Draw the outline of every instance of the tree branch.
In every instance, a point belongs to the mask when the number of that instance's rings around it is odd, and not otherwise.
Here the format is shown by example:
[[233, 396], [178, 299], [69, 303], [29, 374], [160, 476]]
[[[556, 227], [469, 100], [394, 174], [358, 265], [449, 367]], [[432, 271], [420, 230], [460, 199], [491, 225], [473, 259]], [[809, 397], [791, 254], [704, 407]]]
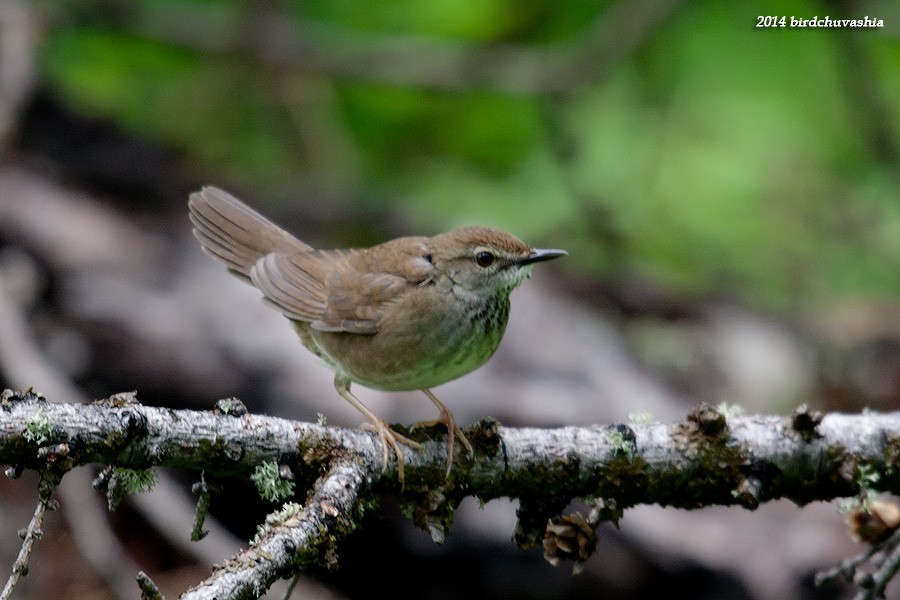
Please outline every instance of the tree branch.
[[211, 577], [181, 596], [182, 600], [217, 600], [258, 596], [278, 578], [292, 576], [292, 571], [306, 566], [320, 564], [336, 566], [335, 544], [356, 528], [364, 503], [357, 502], [366, 486], [367, 470], [357, 461], [343, 460], [336, 462], [316, 484], [305, 506], [290, 503], [281, 511], [269, 517], [266, 524], [249, 549], [238, 554], [216, 568]]
[[[334, 565], [336, 544], [356, 527], [364, 509], [382, 496], [394, 495], [407, 507], [417, 524], [441, 540], [462, 497], [476, 496], [483, 501], [503, 496], [521, 500], [516, 541], [526, 548], [546, 538], [548, 518], [554, 520], [573, 499], [591, 499], [597, 512], [588, 519], [555, 519], [553, 556], [583, 561], [594, 544], [589, 529], [602, 520], [616, 520], [625, 507], [652, 503], [685, 508], [738, 504], [752, 509], [769, 499], [788, 498], [799, 504], [881, 491], [900, 492], [900, 413], [850, 415], [809, 413], [803, 406], [789, 417], [767, 416], [731, 417], [701, 405], [680, 422], [548, 429], [506, 428], [487, 418], [465, 431], [475, 449], [474, 457], [460, 455], [450, 476], [445, 478], [445, 434], [429, 427], [402, 432], [424, 443], [421, 452], [405, 448], [406, 488], [398, 484], [395, 462], [382, 472], [380, 442], [375, 434], [360, 430], [333, 428], [237, 411], [191, 411], [141, 406], [128, 394], [87, 405], [51, 404], [32, 393], [5, 392], [0, 402], [0, 462], [38, 470], [52, 464], [62, 470], [93, 462], [137, 470], [155, 466], [197, 469], [218, 477], [249, 476], [261, 463], [273, 461], [310, 485], [305, 506], [290, 503], [270, 517], [250, 547], [216, 568], [211, 577], [185, 594], [185, 598], [244, 598], [260, 594], [277, 579], [305, 567]], [[562, 552], [571, 538], [584, 546], [575, 557]]]
[[[701, 406], [680, 423], [579, 427], [552, 429], [506, 428], [486, 419], [465, 431], [477, 450], [474, 459], [461, 455], [449, 480], [443, 480], [446, 446], [432, 427], [404, 433], [424, 443], [424, 451], [405, 449], [408, 490], [438, 484], [443, 488], [459, 488], [485, 499], [503, 496], [523, 498], [545, 496], [614, 498], [625, 504], [652, 503], [690, 508], [714, 504], [740, 504], [752, 508], [765, 501], [783, 497], [801, 503], [857, 494], [860, 466], [879, 472], [878, 489], [900, 493], [900, 477], [892, 471], [900, 459], [900, 413], [831, 414], [809, 421], [796, 417], [761, 416], [727, 417], [713, 409]], [[135, 469], [157, 466], [188, 468], [222, 476], [248, 475], [262, 462], [271, 461], [296, 467], [303, 473], [316, 474], [338, 458], [354, 455], [364, 462], [368, 477], [382, 488], [399, 490], [394, 463], [381, 473], [381, 450], [377, 436], [362, 430], [333, 428], [268, 416], [160, 408], [131, 403], [121, 396], [87, 405], [52, 404], [35, 395], [5, 391], [0, 412], [0, 462], [38, 469], [46, 463], [40, 448], [64, 448], [71, 466], [99, 463]], [[44, 440], [25, 433], [43, 422]]]

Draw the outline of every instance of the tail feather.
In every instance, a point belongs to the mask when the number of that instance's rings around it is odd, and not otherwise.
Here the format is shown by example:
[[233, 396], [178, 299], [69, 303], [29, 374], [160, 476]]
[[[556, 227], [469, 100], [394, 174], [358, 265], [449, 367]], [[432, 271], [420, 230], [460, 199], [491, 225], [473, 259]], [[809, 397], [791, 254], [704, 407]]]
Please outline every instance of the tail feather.
[[208, 186], [191, 194], [189, 201], [190, 217], [194, 227], [194, 235], [201, 243], [205, 251], [228, 268], [234, 274], [249, 282], [251, 269], [259, 259], [270, 253], [289, 254], [313, 249], [270, 221], [227, 192], [215, 187]]

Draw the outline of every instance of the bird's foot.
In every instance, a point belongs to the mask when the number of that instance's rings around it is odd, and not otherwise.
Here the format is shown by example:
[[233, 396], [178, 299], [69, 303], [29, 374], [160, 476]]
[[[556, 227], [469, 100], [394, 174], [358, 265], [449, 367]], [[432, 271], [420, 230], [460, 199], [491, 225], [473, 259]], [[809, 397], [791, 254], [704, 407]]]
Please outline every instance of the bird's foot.
[[388, 445], [393, 450], [397, 458], [398, 470], [398, 478], [402, 487], [404, 480], [404, 463], [403, 454], [400, 443], [420, 451], [423, 446], [391, 429], [389, 425], [370, 410], [350, 392], [350, 381], [335, 376], [335, 386], [337, 392], [368, 418], [369, 422], [364, 424], [363, 428], [378, 434], [382, 444], [382, 471], [386, 470], [389, 452]]
[[438, 400], [431, 391], [427, 389], [423, 389], [423, 391], [439, 409], [440, 413], [439, 417], [433, 420], [416, 423], [413, 427], [427, 427], [441, 424], [445, 426], [448, 432], [448, 452], [446, 474], [449, 475], [452, 467], [454, 455], [455, 439], [458, 438], [470, 455], [474, 455], [474, 449], [455, 420], [452, 414], [443, 403]]
[[382, 445], [382, 470], [387, 469], [389, 454], [388, 445], [393, 450], [397, 459], [398, 473], [398, 478], [402, 486], [404, 480], [404, 463], [403, 454], [400, 444], [403, 444], [413, 449], [420, 450], [424, 447], [421, 444], [402, 435], [393, 430], [385, 421], [377, 417], [373, 417], [370, 421], [362, 425], [363, 429], [373, 431], [379, 435]]

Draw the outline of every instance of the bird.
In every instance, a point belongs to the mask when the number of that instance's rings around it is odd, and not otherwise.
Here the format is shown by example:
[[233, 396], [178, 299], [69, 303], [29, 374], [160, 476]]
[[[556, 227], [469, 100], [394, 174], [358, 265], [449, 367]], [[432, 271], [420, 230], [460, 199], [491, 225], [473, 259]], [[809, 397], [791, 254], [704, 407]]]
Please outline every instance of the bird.
[[466, 227], [429, 237], [400, 237], [368, 248], [316, 250], [224, 190], [208, 185], [190, 195], [188, 205], [194, 234], [204, 251], [237, 277], [259, 289], [265, 302], [280, 311], [291, 323], [302, 344], [334, 372], [335, 391], [367, 418], [366, 426], [381, 438], [382, 470], [387, 468], [390, 448], [396, 456], [398, 481], [404, 481], [404, 462], [401, 444], [420, 451], [422, 445], [393, 430], [350, 391], [353, 383], [381, 391], [422, 391], [439, 410], [438, 419], [416, 425], [445, 425], [448, 435], [447, 477], [451, 471], [456, 437], [471, 456], [473, 448], [450, 411], [430, 389], [464, 375], [483, 365], [497, 348], [506, 329], [510, 306], [510, 292], [529, 276], [533, 264], [566, 255], [565, 250], [533, 248], [507, 232], [488, 227]]

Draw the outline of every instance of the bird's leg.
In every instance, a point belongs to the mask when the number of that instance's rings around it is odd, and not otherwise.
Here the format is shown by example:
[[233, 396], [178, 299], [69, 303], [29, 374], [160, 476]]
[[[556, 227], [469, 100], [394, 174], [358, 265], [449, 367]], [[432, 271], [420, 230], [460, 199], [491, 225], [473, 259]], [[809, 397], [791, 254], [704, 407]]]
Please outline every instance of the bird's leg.
[[398, 478], [402, 485], [404, 478], [404, 461], [401, 449], [399, 445], [401, 443], [418, 450], [422, 449], [422, 445], [392, 430], [386, 422], [378, 417], [350, 392], [350, 383], [336, 378], [335, 387], [338, 393], [364, 415], [370, 421], [362, 427], [374, 430], [379, 436], [382, 443], [383, 460], [382, 462], [383, 470], [387, 468], [388, 454], [388, 444], [392, 448], [397, 458], [398, 470]]
[[429, 426], [437, 424], [442, 424], [447, 428], [448, 434], [448, 449], [447, 474], [449, 475], [453, 462], [455, 439], [457, 436], [470, 455], [474, 454], [473, 447], [467, 439], [458, 425], [449, 409], [428, 389], [421, 389], [440, 411], [440, 416], [436, 419], [432, 421], [422, 422], [415, 424], [418, 426]]

